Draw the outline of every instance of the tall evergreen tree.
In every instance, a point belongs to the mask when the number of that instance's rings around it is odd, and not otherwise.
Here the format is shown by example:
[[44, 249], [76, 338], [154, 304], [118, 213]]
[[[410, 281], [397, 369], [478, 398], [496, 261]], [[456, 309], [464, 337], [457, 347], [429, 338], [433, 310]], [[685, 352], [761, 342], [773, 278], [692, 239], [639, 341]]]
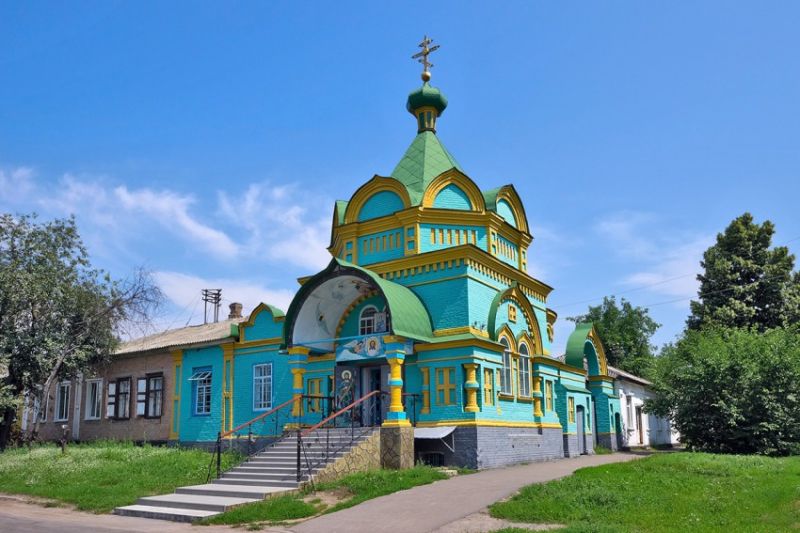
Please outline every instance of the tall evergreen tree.
[[608, 364], [637, 375], [646, 377], [649, 373], [656, 348], [651, 344], [650, 339], [660, 325], [650, 317], [648, 309], [634, 306], [623, 298], [617, 303], [615, 296], [604, 297], [602, 305], [590, 306], [586, 315], [567, 318], [572, 321], [581, 322], [591, 321], [597, 330], [605, 349]]
[[754, 327], [761, 331], [786, 325], [797, 319], [800, 306], [800, 276], [793, 274], [794, 257], [784, 246], [771, 248], [775, 226], [768, 220], [761, 224], [755, 223], [750, 213], [746, 213], [732, 221], [723, 233], [718, 234], [716, 243], [705, 251], [701, 265], [705, 271], [696, 278], [700, 281], [699, 301], [691, 301], [691, 315], [687, 322], [689, 329], [696, 330], [709, 326], [744, 328]]

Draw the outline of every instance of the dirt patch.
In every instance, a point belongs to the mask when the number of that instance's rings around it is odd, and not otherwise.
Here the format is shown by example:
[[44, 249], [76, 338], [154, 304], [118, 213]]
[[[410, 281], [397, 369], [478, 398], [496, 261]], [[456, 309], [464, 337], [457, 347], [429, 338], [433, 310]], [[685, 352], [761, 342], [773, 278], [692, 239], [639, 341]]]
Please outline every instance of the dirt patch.
[[560, 529], [566, 526], [555, 524], [540, 524], [520, 523], [491, 517], [487, 512], [479, 512], [468, 516], [437, 529], [432, 533], [483, 533], [511, 527], [533, 531], [542, 531]]

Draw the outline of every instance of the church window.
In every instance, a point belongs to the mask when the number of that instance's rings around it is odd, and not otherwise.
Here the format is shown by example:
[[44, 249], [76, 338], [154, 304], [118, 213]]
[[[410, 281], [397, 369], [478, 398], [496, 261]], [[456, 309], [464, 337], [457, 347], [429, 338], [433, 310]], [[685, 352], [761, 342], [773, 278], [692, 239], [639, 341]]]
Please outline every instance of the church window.
[[571, 423], [575, 423], [575, 402], [573, 397], [569, 397], [568, 400], [568, 422]]
[[530, 368], [531, 364], [527, 344], [520, 344], [519, 351], [519, 395], [522, 397], [531, 397], [531, 392]]
[[553, 382], [548, 380], [546, 383], [545, 389], [546, 411], [553, 411], [553, 396], [554, 398], [553, 390]]
[[484, 398], [484, 406], [492, 406], [494, 403], [494, 373], [492, 369], [484, 369], [484, 378], [483, 382]]
[[375, 316], [377, 313], [377, 309], [373, 306], [367, 306], [361, 312], [359, 320], [359, 335], [368, 335], [376, 332], [375, 325]]
[[508, 342], [505, 338], [501, 338], [500, 342], [504, 347], [502, 359], [501, 380], [501, 394], [513, 395], [512, 378], [512, 360], [511, 351]]
[[436, 368], [436, 401], [437, 405], [455, 405], [455, 368]]
[[195, 370], [194, 374], [188, 380], [193, 382], [193, 414], [199, 416], [211, 414], [211, 398], [212, 372], [210, 367]]

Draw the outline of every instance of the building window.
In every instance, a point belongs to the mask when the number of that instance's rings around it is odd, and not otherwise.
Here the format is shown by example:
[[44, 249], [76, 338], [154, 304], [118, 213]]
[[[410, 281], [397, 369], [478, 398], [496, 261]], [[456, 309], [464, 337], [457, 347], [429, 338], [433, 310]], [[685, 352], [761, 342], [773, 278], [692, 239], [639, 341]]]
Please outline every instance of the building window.
[[163, 374], [153, 374], [137, 380], [137, 408], [136, 412], [137, 416], [143, 416], [146, 418], [158, 418], [162, 416], [163, 380]]
[[573, 397], [569, 397], [568, 400], [568, 422], [571, 423], [575, 423], [575, 402]]
[[272, 408], [272, 363], [258, 364], [253, 366], [253, 410], [258, 411], [267, 410]]
[[307, 380], [307, 394], [312, 397], [307, 398], [307, 411], [313, 413], [320, 412], [322, 383], [322, 378], [312, 378]]
[[494, 373], [492, 369], [484, 369], [484, 379], [483, 383], [484, 397], [484, 406], [492, 406], [494, 403]]
[[102, 380], [98, 379], [96, 380], [89, 380], [86, 382], [85, 415], [85, 420], [98, 420], [101, 418], [102, 408]]
[[436, 368], [436, 405], [453, 405], [456, 403], [455, 392], [455, 368]]
[[531, 368], [530, 358], [527, 345], [525, 344], [520, 344], [519, 351], [519, 395], [526, 398], [531, 396], [531, 385], [530, 366]]
[[56, 393], [56, 405], [54, 417], [54, 421], [67, 421], [69, 413], [70, 382], [62, 382], [57, 384]]
[[508, 318], [509, 322], [516, 323], [517, 319], [517, 308], [513, 304], [509, 304], [508, 309]]
[[359, 320], [359, 335], [368, 335], [375, 332], [375, 316], [377, 313], [377, 309], [373, 306], [367, 306], [361, 312]]
[[193, 382], [193, 414], [199, 416], [209, 415], [211, 411], [211, 399], [212, 371], [207, 368], [195, 369], [189, 381]]
[[130, 418], [130, 412], [129, 408], [130, 400], [130, 387], [131, 379], [129, 378], [120, 378], [115, 381], [108, 384], [107, 401], [107, 418], [126, 419]]
[[545, 387], [546, 411], [553, 411], [553, 396], [554, 398], [553, 390], [553, 382], [549, 380], [545, 382]]
[[512, 360], [511, 351], [507, 339], [501, 337], [500, 342], [504, 347], [502, 358], [501, 381], [501, 394], [511, 395], [513, 394], [512, 379]]

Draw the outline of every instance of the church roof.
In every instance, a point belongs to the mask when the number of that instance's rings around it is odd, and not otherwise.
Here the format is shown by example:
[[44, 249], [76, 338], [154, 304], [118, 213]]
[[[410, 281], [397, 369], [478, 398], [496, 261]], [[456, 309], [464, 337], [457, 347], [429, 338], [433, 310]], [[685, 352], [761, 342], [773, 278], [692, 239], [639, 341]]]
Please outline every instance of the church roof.
[[403, 184], [408, 191], [412, 205], [419, 205], [428, 186], [435, 178], [444, 172], [453, 168], [463, 173], [462, 169], [458, 163], [442, 144], [433, 131], [423, 131], [417, 135], [393, 171], [391, 176]]

